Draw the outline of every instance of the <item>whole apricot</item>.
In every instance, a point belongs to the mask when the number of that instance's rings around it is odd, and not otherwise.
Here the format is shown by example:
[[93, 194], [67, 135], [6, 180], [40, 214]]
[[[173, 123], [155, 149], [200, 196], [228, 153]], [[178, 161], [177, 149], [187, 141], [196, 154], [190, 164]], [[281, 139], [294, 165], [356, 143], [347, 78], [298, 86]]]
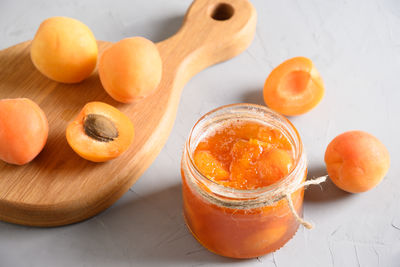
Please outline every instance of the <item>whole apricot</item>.
[[8, 163], [13, 164], [22, 165], [27, 163], [34, 159], [42, 150], [47, 140], [48, 134], [48, 123], [44, 112], [37, 104], [29, 99], [23, 98], [19, 98], [17, 99], [4, 99], [0, 100], [0, 159]]
[[96, 65], [98, 52], [97, 42], [91, 30], [84, 24], [78, 20], [66, 17], [54, 17], [44, 20], [40, 25], [32, 42], [31, 51], [31, 58], [34, 65], [42, 74], [55, 81], [65, 83], [76, 83], [81, 81], [88, 77], [93, 71]]
[[357, 193], [367, 191], [379, 184], [388, 171], [390, 164], [390, 157], [387, 149], [377, 138], [370, 134], [362, 131], [348, 131], [338, 136], [331, 141], [326, 150], [325, 155], [325, 161], [329, 176], [334, 183], [340, 188], [351, 193]]
[[162, 61], [158, 50], [155, 44], [149, 40], [141, 37], [133, 37], [121, 40], [105, 50], [100, 57], [98, 69], [101, 82], [105, 90], [111, 97], [120, 102], [127, 103], [137, 100], [146, 96], [155, 90], [161, 81], [162, 71]]

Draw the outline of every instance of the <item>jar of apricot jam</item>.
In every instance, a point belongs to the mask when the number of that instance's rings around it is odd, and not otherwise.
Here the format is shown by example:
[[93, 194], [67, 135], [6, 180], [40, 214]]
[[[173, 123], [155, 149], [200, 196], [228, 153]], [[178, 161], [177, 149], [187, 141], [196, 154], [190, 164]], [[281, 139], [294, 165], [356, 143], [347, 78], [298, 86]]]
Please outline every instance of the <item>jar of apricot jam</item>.
[[[181, 165], [184, 213], [186, 223], [195, 238], [207, 249], [219, 255], [236, 258], [251, 258], [275, 251], [291, 239], [298, 229], [299, 224], [292, 212], [283, 194], [289, 188], [306, 180], [306, 158], [301, 140], [297, 131], [287, 119], [265, 107], [251, 104], [234, 104], [217, 108], [203, 116], [193, 127], [185, 145]], [[286, 196], [291, 198], [295, 212], [302, 215], [303, 195], [304, 191], [302, 187]]]

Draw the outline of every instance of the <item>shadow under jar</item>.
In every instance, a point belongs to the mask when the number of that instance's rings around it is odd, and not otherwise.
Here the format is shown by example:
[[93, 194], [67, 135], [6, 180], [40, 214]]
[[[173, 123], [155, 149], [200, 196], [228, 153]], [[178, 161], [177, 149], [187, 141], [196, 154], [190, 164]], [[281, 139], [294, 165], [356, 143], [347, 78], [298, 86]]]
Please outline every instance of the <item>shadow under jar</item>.
[[[191, 131], [185, 145], [181, 163], [184, 217], [187, 225], [194, 237], [207, 249], [219, 255], [235, 258], [252, 258], [272, 252], [280, 248], [293, 237], [300, 225], [291, 211], [289, 205], [282, 192], [305, 181], [307, 172], [306, 159], [301, 140], [297, 131], [287, 119], [266, 107], [250, 104], [234, 104], [215, 109], [200, 118]], [[277, 130], [289, 141], [293, 158], [293, 165], [289, 173], [271, 185], [246, 190], [229, 187], [215, 181], [201, 172], [194, 160], [194, 153], [199, 143], [220, 129], [247, 122], [257, 123]], [[291, 194], [294, 208], [298, 214], [302, 215], [304, 190], [302, 187]]]

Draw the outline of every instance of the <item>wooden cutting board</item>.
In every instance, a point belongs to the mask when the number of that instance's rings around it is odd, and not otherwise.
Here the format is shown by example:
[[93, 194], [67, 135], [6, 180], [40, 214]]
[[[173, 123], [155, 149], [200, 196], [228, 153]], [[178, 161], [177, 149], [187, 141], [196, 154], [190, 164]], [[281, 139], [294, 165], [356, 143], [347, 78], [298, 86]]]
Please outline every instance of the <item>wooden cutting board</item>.
[[[252, 5], [246, 0], [196, 0], [191, 5], [184, 19], [181, 29], [173, 36], [157, 44], [163, 61], [163, 77], [158, 89], [154, 94], [133, 104], [121, 104], [109, 97], [102, 87], [97, 72], [81, 83], [72, 85], [58, 83], [48, 79], [36, 70], [30, 59], [30, 40], [0, 51], [0, 98], [29, 98], [38, 103], [47, 115], [50, 129], [47, 143], [41, 153], [31, 162], [23, 166], [16, 166], [0, 162], [0, 219], [9, 222], [26, 225], [39, 226], [55, 226], [73, 223], [89, 218], [110, 206], [127, 191], [154, 160], [167, 140], [174, 122], [182, 88], [191, 77], [208, 66], [232, 58], [246, 49], [251, 42], [255, 31], [256, 21], [256, 13]], [[126, 152], [120, 157], [105, 163], [92, 163], [78, 156], [68, 145], [65, 136], [65, 130], [68, 124], [79, 112], [84, 105], [91, 101], [102, 101], [115, 106], [131, 118], [135, 127], [135, 141]], [[112, 44], [108, 42], [98, 41], [99, 53]]]

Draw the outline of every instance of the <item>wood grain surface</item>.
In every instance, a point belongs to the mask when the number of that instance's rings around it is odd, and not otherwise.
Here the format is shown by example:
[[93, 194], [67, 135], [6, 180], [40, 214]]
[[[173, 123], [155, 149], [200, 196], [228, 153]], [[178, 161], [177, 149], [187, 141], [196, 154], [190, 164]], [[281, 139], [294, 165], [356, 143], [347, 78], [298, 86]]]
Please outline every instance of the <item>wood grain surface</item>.
[[[132, 104], [121, 104], [109, 97], [103, 89], [96, 71], [86, 80], [78, 84], [61, 84], [48, 79], [36, 70], [30, 59], [30, 41], [25, 42], [0, 51], [0, 98], [29, 98], [38, 103], [47, 115], [50, 129], [48, 141], [42, 152], [30, 163], [23, 166], [16, 166], [0, 162], [0, 219], [12, 223], [36, 226], [55, 226], [69, 224], [86, 219], [109, 207], [126, 192], [150, 165], [163, 147], [173, 126], [182, 88], [191, 77], [206, 67], [231, 58], [245, 50], [253, 39], [256, 23], [256, 13], [251, 4], [246, 0], [219, 0], [195, 0], [189, 9], [184, 19], [181, 29], [173, 36], [157, 44], [163, 61], [163, 77], [157, 91], [144, 99]], [[105, 163], [92, 163], [78, 156], [68, 145], [65, 136], [65, 128], [86, 103], [91, 101], [102, 101], [116, 107], [129, 116], [134, 123], [136, 136], [134, 142], [127, 151], [118, 158]], [[99, 53], [112, 44], [108, 42], [99, 41]]]

